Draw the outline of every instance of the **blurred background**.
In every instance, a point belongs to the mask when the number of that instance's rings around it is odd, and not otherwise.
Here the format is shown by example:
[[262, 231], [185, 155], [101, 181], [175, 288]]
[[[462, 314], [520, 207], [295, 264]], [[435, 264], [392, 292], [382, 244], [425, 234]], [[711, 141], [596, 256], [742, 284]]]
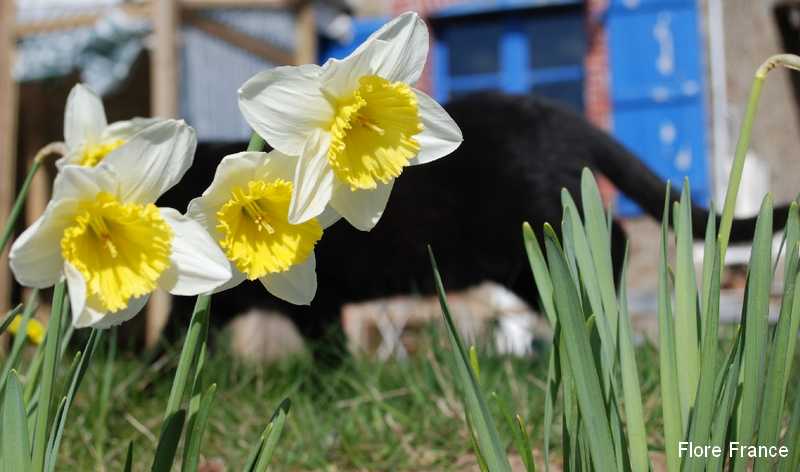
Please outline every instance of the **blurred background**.
[[[36, 151], [49, 142], [62, 140], [64, 106], [69, 89], [80, 80], [103, 96], [110, 121], [148, 115], [180, 117], [196, 128], [201, 142], [246, 141], [250, 132], [237, 107], [236, 90], [248, 78], [263, 69], [280, 65], [319, 62], [346, 55], [390, 17], [414, 9], [425, 18], [432, 33], [429, 60], [419, 86], [441, 102], [470, 92], [488, 89], [543, 96], [564, 103], [614, 135], [658, 173], [676, 183], [689, 176], [695, 201], [708, 205], [721, 197], [751, 79], [756, 67], [768, 56], [782, 51], [800, 53], [800, 0], [395, 0], [370, 1], [234, 0], [0, 0], [0, 226], [5, 218]], [[755, 214], [767, 189], [782, 203], [795, 197], [800, 166], [796, 153], [800, 146], [800, 78], [776, 70], [765, 87], [737, 211], [740, 216]], [[632, 241], [632, 311], [648, 312], [655, 287], [657, 224], [606, 183], [603, 195], [623, 219]], [[46, 205], [53, 171], [37, 174], [26, 208], [27, 224], [37, 217]], [[0, 267], [0, 312], [22, 296], [22, 289], [14, 286], [4, 258]], [[746, 262], [747, 251], [730, 251], [731, 264]], [[158, 332], [158, 317], [148, 319], [148, 332]], [[168, 301], [156, 302], [152, 312], [165, 312]]]

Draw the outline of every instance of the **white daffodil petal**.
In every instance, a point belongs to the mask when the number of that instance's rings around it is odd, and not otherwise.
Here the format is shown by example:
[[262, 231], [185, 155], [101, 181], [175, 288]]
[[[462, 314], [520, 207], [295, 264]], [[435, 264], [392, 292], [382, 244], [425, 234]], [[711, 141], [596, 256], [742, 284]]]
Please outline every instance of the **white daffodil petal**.
[[297, 156], [290, 156], [281, 152], [276, 150], [272, 150], [266, 154], [266, 159], [260, 162], [260, 167], [256, 169], [255, 178], [258, 179], [268, 181], [279, 179], [291, 181], [294, 179], [298, 158]]
[[78, 328], [87, 326], [97, 321], [102, 314], [93, 310], [86, 310], [87, 288], [85, 279], [81, 273], [72, 264], [65, 262], [63, 268], [66, 279], [72, 313], [73, 325]]
[[331, 206], [327, 206], [321, 214], [317, 216], [317, 220], [324, 230], [331, 226], [343, 217], [335, 210]]
[[359, 79], [364, 76], [375, 75], [377, 70], [383, 62], [391, 47], [387, 42], [380, 40], [375, 40], [369, 46], [358, 53], [354, 53], [341, 60], [330, 58], [322, 67], [322, 72], [320, 78], [321, 85], [328, 95], [338, 97], [348, 97], [359, 85]]
[[161, 215], [173, 229], [172, 248], [170, 256], [171, 266], [161, 275], [157, 285], [173, 294], [191, 296], [210, 292], [231, 279], [230, 265], [227, 259], [211, 236], [205, 231], [199, 223], [171, 208], [159, 208]]
[[145, 118], [137, 117], [129, 120], [115, 122], [109, 125], [103, 130], [102, 137], [103, 140], [109, 140], [118, 139], [127, 140], [143, 129], [165, 120], [160, 118]]
[[305, 262], [291, 267], [288, 271], [266, 276], [259, 279], [268, 291], [277, 297], [294, 304], [299, 305], [306, 305], [310, 304], [315, 295], [317, 287], [317, 281], [315, 269], [316, 265], [314, 254], [312, 253]]
[[61, 252], [60, 242], [66, 227], [72, 223], [77, 209], [77, 202], [73, 200], [52, 201], [39, 218], [18, 237], [10, 249], [9, 264], [16, 279], [22, 286], [42, 288], [54, 285], [60, 278], [62, 273], [63, 259]]
[[417, 156], [411, 160], [411, 165], [428, 163], [445, 156], [451, 153], [460, 146], [463, 138], [460, 128], [445, 110], [433, 99], [419, 90], [414, 90], [417, 98], [419, 112], [424, 129], [414, 137], [420, 145], [420, 150]]
[[334, 111], [328, 100], [323, 96], [318, 78], [321, 69], [313, 64], [304, 66], [281, 66], [259, 73], [247, 81], [239, 90], [239, 108], [249, 125], [275, 149], [289, 155], [299, 155], [306, 140], [314, 129], [327, 127], [332, 120]]
[[376, 190], [363, 190], [353, 191], [344, 184], [335, 184], [330, 204], [333, 208], [353, 226], [362, 231], [369, 231], [377, 224], [381, 217], [388, 201], [394, 182], [386, 184], [378, 184]]
[[106, 116], [101, 99], [93, 92], [81, 84], [76, 84], [71, 91], [67, 100], [64, 121], [64, 136], [67, 147], [71, 150], [77, 149], [85, 142], [92, 142], [99, 139], [107, 125]]
[[119, 311], [105, 314], [90, 327], [98, 329], [107, 329], [119, 325], [124, 322], [129, 320], [142, 311], [142, 310], [146, 305], [150, 298], [150, 294], [130, 300], [127, 307]]
[[79, 200], [93, 197], [100, 192], [116, 193], [118, 187], [116, 174], [113, 169], [103, 166], [99, 166], [94, 168], [77, 166], [67, 166], [58, 173], [53, 184], [53, 191], [51, 201], [58, 201], [68, 199], [75, 199]]
[[99, 168], [106, 167], [113, 169], [118, 177], [119, 183], [119, 196], [123, 202], [151, 203], [179, 181], [192, 164], [197, 143], [195, 131], [184, 122], [176, 120], [163, 120], [142, 130], [130, 140], [112, 152], [100, 163]]
[[230, 263], [230, 270], [232, 275], [230, 279], [226, 282], [218, 287], [214, 289], [212, 293], [219, 293], [235, 287], [242, 283], [242, 282], [246, 280], [246, 275], [237, 269], [233, 263]]
[[328, 163], [327, 154], [330, 143], [330, 134], [317, 130], [307, 142], [298, 161], [294, 179], [294, 188], [290, 205], [288, 219], [290, 223], [297, 224], [302, 223], [321, 214], [331, 198], [334, 180], [334, 174]]
[[373, 34], [352, 53], [353, 57], [374, 46], [377, 41], [384, 41], [389, 47], [383, 48], [382, 53], [377, 61], [373, 62], [374, 69], [372, 73], [393, 82], [400, 81], [413, 84], [419, 79], [426, 62], [429, 46], [429, 37], [427, 26], [416, 12], [406, 12], [383, 26]]

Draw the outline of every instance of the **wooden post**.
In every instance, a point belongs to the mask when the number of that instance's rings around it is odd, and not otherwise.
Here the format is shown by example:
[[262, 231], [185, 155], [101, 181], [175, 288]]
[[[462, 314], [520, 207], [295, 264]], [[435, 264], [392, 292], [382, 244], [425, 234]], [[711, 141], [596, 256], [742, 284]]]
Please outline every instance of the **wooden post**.
[[[15, 48], [15, 27], [16, 17], [15, 2], [10, 0], [1, 0], [0, 5], [0, 180], [0, 228], [4, 228], [16, 195], [17, 158], [16, 153], [17, 121], [17, 96], [18, 90], [12, 74]], [[10, 308], [11, 286], [11, 277], [6, 250], [0, 256], [0, 313], [4, 313]]]
[[301, 3], [297, 10], [295, 32], [295, 64], [316, 64], [318, 61], [317, 43], [315, 22], [313, 6], [311, 2], [306, 1]]
[[[177, 0], [155, 0], [152, 4], [151, 16], [154, 34], [153, 48], [151, 52], [151, 114], [156, 117], [173, 118], [178, 116], [179, 78], [180, 59], [178, 41], [178, 30], [180, 23], [180, 12]], [[155, 346], [168, 319], [171, 306], [171, 298], [169, 294], [157, 289], [152, 295], [147, 308], [147, 316], [145, 334], [146, 347], [151, 347]]]

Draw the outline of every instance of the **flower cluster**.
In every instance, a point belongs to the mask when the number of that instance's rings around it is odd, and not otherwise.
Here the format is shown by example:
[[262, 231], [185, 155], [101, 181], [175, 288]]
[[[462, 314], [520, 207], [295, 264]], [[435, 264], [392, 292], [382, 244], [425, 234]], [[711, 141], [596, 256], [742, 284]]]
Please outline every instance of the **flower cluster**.
[[316, 65], [278, 67], [253, 76], [239, 90], [239, 106], [249, 125], [275, 149], [270, 152], [243, 152], [222, 158], [210, 187], [191, 202], [186, 214], [154, 205], [160, 195], [179, 182], [192, 163], [197, 140], [193, 129], [180, 120], [138, 119], [108, 124], [100, 98], [80, 84], [68, 95], [64, 131], [68, 152], [59, 162], [52, 197], [43, 215], [17, 239], [11, 249], [10, 266], [20, 284], [43, 289], [66, 277], [75, 327], [110, 327], [138, 314], [156, 287], [177, 295], [211, 294], [257, 278], [271, 294], [296, 304], [310, 304], [317, 289], [314, 248], [326, 228], [342, 217], [356, 228], [368, 231], [380, 221], [394, 182], [406, 166], [427, 163], [451, 153], [462, 141], [461, 131], [439, 104], [413, 86], [421, 74], [428, 51], [428, 31], [416, 13], [405, 13], [381, 28], [347, 58]]

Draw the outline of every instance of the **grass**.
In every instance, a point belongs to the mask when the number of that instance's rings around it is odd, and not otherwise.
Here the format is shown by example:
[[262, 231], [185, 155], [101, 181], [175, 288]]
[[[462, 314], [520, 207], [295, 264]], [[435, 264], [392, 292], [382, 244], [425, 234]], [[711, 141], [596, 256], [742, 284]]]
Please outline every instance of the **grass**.
[[[273, 458], [272, 470], [458, 470], [474, 461], [462, 408], [457, 393], [445, 338], [432, 332], [426, 337], [432, 348], [403, 362], [386, 362], [356, 357], [348, 358], [336, 367], [322, 368], [301, 355], [267, 367], [240, 362], [221, 349], [209, 354], [203, 372], [217, 383], [217, 390], [201, 452], [205, 458], [220, 458], [230, 470], [241, 470], [252, 445], [251, 440], [264, 428], [264, 421], [284, 398], [290, 397], [292, 404], [280, 445]], [[134, 441], [137, 457], [152, 457], [179, 353], [171, 349], [161, 357], [148, 362], [131, 353], [118, 353], [113, 363], [113, 379], [107, 421], [98, 425], [97, 399], [103, 383], [103, 368], [90, 369], [70, 413], [70, 426], [64, 433], [59, 467], [71, 470], [89, 470], [104, 464], [107, 470], [121, 470], [130, 440]], [[539, 437], [547, 366], [542, 361], [480, 354], [481, 381], [484, 388], [501, 392], [506, 402], [519, 407], [533, 437]], [[93, 361], [97, 367], [105, 364], [105, 353], [98, 351]], [[500, 425], [504, 441], [510, 441], [510, 433]], [[141, 463], [133, 470], [144, 470], [149, 464]], [[98, 446], [97, 435], [107, 440]]]
[[[402, 362], [385, 362], [352, 356], [336, 368], [319, 368], [307, 357], [297, 356], [267, 367], [241, 362], [220, 348], [207, 357], [206, 372], [218, 387], [201, 451], [204, 458], [221, 460], [229, 470], [241, 470], [252, 445], [250, 439], [257, 436], [264, 427], [264, 420], [286, 396], [291, 398], [292, 406], [281, 441], [272, 461], [272, 470], [470, 470], [478, 470], [450, 364], [450, 352], [444, 337], [432, 332], [425, 334], [431, 348]], [[99, 350], [76, 398], [62, 444], [58, 467], [68, 470], [122, 470], [129, 442], [133, 440], [137, 457], [152, 457], [179, 354], [177, 346], [154, 360], [130, 353], [118, 353], [112, 364], [113, 378], [109, 408], [105, 422], [98, 422], [97, 399], [102, 389], [106, 351]], [[546, 356], [527, 359], [493, 355], [489, 350], [479, 349], [481, 385], [485, 391], [497, 391], [524, 419], [533, 444], [537, 463], [541, 464], [542, 420], [544, 413], [544, 388], [547, 376]], [[664, 444], [659, 387], [658, 353], [654, 345], [648, 344], [636, 348], [650, 454], [660, 456]], [[560, 464], [560, 430], [556, 421], [551, 460]], [[505, 423], [497, 422], [503, 444], [510, 449], [511, 435]], [[149, 464], [142, 460], [132, 470], [149, 470]], [[733, 332], [727, 332], [728, 343], [733, 339]], [[562, 416], [559, 407], [554, 417]], [[106, 438], [98, 445], [97, 437]]]

